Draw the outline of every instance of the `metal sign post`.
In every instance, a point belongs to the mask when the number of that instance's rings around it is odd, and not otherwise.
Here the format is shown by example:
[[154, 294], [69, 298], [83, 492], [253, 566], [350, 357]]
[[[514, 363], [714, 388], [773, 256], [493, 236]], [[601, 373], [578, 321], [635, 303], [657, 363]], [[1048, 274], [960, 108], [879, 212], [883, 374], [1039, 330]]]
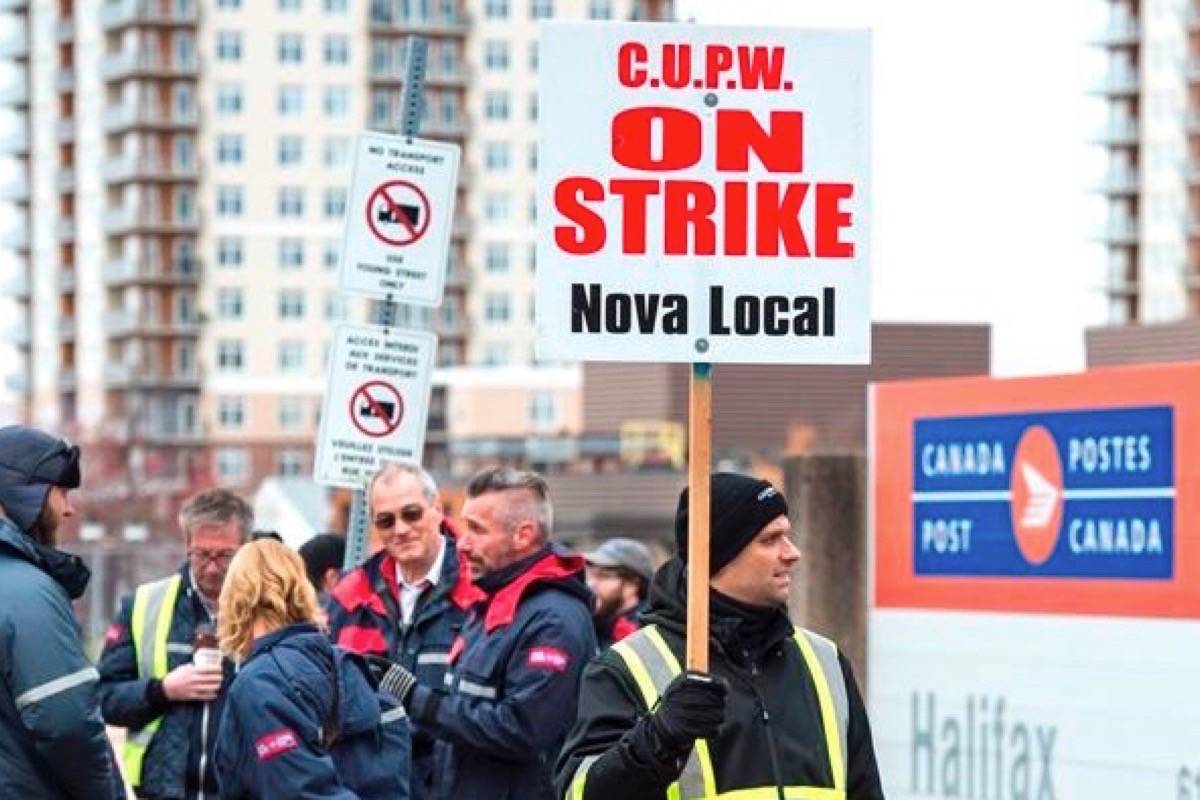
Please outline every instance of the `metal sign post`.
[[[407, 137], [417, 136], [425, 103], [424, 97], [428, 44], [424, 37], [411, 36], [407, 39], [405, 72], [401, 103], [400, 134]], [[365, 488], [353, 490], [343, 567], [346, 571], [356, 567], [368, 558], [369, 541], [368, 506]], [[396, 303], [389, 294], [382, 307], [382, 322], [386, 329], [395, 325]]]

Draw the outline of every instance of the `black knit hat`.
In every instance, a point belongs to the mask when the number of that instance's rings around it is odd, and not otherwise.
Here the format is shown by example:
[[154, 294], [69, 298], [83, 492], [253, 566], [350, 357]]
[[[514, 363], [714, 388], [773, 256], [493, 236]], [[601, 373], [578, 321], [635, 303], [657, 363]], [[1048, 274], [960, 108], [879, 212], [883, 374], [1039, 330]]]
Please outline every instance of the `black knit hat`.
[[[781, 493], [765, 480], [735, 473], [720, 472], [712, 474], [710, 488], [710, 574], [714, 575], [722, 568], [736, 558], [743, 548], [769, 523], [780, 516], [788, 514], [787, 502]], [[675, 519], [675, 535], [678, 552], [683, 561], [687, 561], [688, 517], [688, 489], [684, 488], [680, 496]]]
[[73, 489], [80, 485], [79, 448], [64, 440], [27, 426], [14, 425], [0, 428], [0, 505], [9, 519], [27, 534], [34, 526], [40, 515], [51, 486]]

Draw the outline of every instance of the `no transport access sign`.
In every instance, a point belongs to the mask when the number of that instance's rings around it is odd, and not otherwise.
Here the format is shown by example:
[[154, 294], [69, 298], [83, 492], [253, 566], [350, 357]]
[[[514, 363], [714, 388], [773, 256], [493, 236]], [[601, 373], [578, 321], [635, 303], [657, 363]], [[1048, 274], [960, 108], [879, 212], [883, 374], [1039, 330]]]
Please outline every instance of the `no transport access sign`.
[[353, 176], [348, 201], [343, 259], [338, 288], [344, 291], [429, 306], [441, 304], [455, 203], [460, 152], [458, 146], [404, 137], [370, 133], [358, 137]]
[[386, 461], [421, 462], [425, 434], [431, 372], [436, 350], [436, 339], [431, 333], [403, 331], [363, 325], [339, 324], [335, 330], [314, 468], [317, 483], [357, 489]]

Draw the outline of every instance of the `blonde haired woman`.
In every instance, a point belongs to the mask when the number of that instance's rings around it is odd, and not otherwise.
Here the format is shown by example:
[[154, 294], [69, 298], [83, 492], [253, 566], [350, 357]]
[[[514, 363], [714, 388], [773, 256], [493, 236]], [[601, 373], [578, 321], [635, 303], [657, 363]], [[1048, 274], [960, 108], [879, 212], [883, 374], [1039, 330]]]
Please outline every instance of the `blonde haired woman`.
[[274, 539], [261, 539], [241, 548], [231, 564], [220, 597], [219, 632], [222, 650], [240, 665], [229, 690], [215, 757], [222, 798], [312, 798], [408, 800], [409, 795], [410, 730], [402, 707], [374, 688], [365, 662], [333, 646], [316, 626], [317, 600], [299, 556]]

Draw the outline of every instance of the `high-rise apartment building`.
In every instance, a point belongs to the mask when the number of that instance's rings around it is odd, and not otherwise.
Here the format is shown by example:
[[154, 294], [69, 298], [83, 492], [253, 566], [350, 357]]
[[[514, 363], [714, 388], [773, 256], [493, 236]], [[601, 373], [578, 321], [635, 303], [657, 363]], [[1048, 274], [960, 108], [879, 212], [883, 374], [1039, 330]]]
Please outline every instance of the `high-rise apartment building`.
[[1200, 315], [1200, 40], [1200, 2], [1161, 3], [1142, 0], [1105, 0], [1107, 21], [1093, 40], [1105, 53], [1108, 69], [1093, 90], [1107, 105], [1107, 122], [1094, 139], [1108, 151], [1108, 169], [1099, 189], [1108, 202], [1109, 216], [1099, 235], [1107, 250], [1107, 289], [1110, 323], [1164, 321]]
[[18, 319], [0, 326], [21, 357], [3, 371], [26, 420], [90, 441], [95, 482], [123, 505], [212, 482], [252, 489], [265, 474], [309, 474], [332, 322], [364, 318], [369, 308], [337, 293], [336, 282], [354, 137], [362, 129], [394, 131], [399, 121], [407, 36], [417, 33], [430, 43], [421, 135], [462, 144], [463, 156], [445, 302], [439, 309], [400, 308], [398, 322], [437, 330], [441, 365], [532, 363], [533, 248], [535, 223], [537, 24], [542, 19], [662, 19], [673, 13], [665, 0], [0, 0], [0, 56], [14, 80], [0, 86], [0, 110], [16, 123], [0, 132], [0, 154], [14, 161], [16, 180], [0, 185], [0, 201], [9, 204], [0, 228], [3, 289], [18, 302]]

